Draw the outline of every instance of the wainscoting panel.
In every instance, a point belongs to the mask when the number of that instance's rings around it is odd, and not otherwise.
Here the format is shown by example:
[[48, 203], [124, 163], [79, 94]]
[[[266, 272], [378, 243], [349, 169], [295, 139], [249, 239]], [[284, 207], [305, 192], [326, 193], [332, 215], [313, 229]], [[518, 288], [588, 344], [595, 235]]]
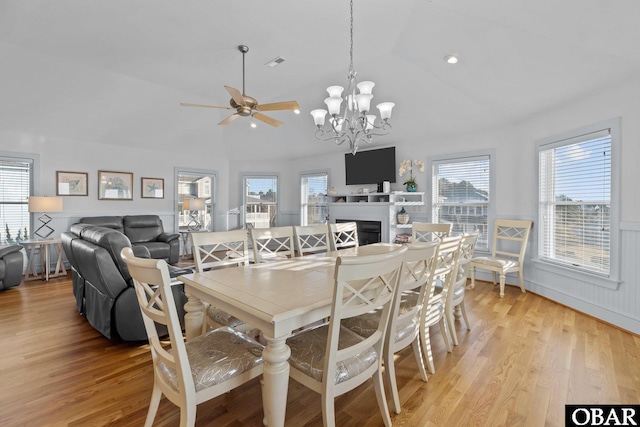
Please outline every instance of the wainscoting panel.
[[563, 275], [553, 273], [530, 262], [525, 271], [526, 287], [536, 293], [634, 333], [640, 334], [640, 291], [638, 280], [640, 273], [640, 232], [635, 226], [621, 230], [621, 271], [620, 282], [616, 289], [612, 284], [605, 281], [599, 285], [593, 280], [586, 281]]

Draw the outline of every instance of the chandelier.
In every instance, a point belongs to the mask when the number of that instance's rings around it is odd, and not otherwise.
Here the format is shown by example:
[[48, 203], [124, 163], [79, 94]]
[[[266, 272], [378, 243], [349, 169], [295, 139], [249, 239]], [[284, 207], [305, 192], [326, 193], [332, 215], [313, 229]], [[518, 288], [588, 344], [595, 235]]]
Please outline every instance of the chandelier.
[[[325, 99], [329, 115], [328, 126], [325, 126], [326, 109], [317, 109], [310, 112], [317, 127], [315, 136], [318, 140], [327, 141], [334, 140], [338, 146], [348, 141], [352, 155], [356, 154], [360, 142], [371, 143], [374, 136], [383, 136], [390, 132], [391, 126], [388, 122], [391, 116], [392, 109], [395, 104], [391, 102], [384, 102], [377, 105], [381, 120], [376, 124], [377, 117], [372, 114], [368, 114], [373, 96], [372, 90], [376, 83], [369, 81], [356, 82], [357, 74], [353, 66], [353, 0], [350, 1], [350, 63], [347, 78], [349, 83], [343, 99], [342, 93], [344, 89], [342, 86], [330, 86], [327, 90], [329, 97]], [[343, 107], [342, 101], [346, 101]]]

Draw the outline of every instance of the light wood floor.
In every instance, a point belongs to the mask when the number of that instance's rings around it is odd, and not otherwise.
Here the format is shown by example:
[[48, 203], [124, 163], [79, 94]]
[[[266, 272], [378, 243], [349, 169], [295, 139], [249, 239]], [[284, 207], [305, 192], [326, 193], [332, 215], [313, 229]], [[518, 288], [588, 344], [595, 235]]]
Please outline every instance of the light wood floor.
[[[516, 287], [507, 287], [504, 300], [498, 297], [498, 290], [490, 283], [480, 282], [465, 297], [472, 330], [467, 332], [459, 323], [457, 328], [461, 342], [450, 355], [445, 352], [439, 332], [434, 331], [432, 339], [437, 373], [425, 384], [420, 380], [410, 347], [397, 356], [397, 372], [403, 411], [392, 418], [395, 426], [564, 426], [564, 404], [593, 403], [627, 404], [640, 402], [640, 338], [530, 293], [522, 294]], [[151, 361], [147, 344], [110, 341], [99, 334], [76, 311], [69, 277], [48, 282], [32, 281], [0, 293], [0, 426], [143, 426], [152, 387]], [[258, 379], [242, 387], [198, 407], [197, 425], [236, 426], [262, 426], [262, 407]], [[371, 382], [336, 399], [337, 426], [382, 426]], [[317, 426], [322, 425], [319, 396], [291, 380], [289, 390], [286, 426]], [[155, 426], [178, 426], [179, 417], [177, 408], [163, 398]]]

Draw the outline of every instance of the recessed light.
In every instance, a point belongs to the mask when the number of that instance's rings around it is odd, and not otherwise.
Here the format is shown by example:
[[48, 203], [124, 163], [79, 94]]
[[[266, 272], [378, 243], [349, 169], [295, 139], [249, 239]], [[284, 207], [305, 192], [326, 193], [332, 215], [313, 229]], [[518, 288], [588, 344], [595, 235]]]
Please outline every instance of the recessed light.
[[294, 112], [294, 113], [299, 115], [300, 114], [300, 110], [298, 109], [296, 109], [292, 111]]
[[444, 60], [449, 64], [455, 64], [458, 62], [458, 58], [457, 55], [453, 54], [451, 55], [449, 55], [445, 56]]

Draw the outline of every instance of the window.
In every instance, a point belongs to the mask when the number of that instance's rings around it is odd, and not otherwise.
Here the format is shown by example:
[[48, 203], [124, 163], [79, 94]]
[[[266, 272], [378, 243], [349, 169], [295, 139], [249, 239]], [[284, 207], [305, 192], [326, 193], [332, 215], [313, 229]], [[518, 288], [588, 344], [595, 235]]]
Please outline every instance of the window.
[[538, 144], [539, 180], [539, 203], [538, 256], [540, 260], [577, 270], [609, 277], [611, 273], [612, 229], [612, 138], [611, 127], [597, 129], [590, 129], [569, 137]]
[[244, 186], [245, 218], [245, 222], [246, 226], [252, 226], [256, 228], [267, 228], [277, 226], [278, 184], [278, 176], [263, 176], [257, 177], [253, 177], [244, 177], [243, 182]]
[[301, 225], [306, 226], [324, 224], [328, 215], [327, 204], [328, 173], [311, 174], [302, 175], [301, 180]]
[[[213, 216], [215, 209], [213, 190], [215, 186], [215, 172], [209, 171], [188, 170], [176, 170], [177, 192], [177, 197], [178, 229], [183, 231], [192, 230], [207, 230], [211, 231], [214, 229]], [[191, 199], [188, 206], [185, 206], [185, 199]], [[193, 199], [197, 199], [194, 204]]]
[[476, 245], [477, 249], [488, 250], [488, 217], [490, 201], [490, 157], [489, 154], [432, 160], [432, 175], [431, 179], [432, 189], [432, 223], [452, 223], [452, 235], [478, 231], [480, 235]]
[[33, 181], [34, 160], [30, 158], [4, 157], [0, 155], [0, 243], [4, 244], [8, 243], [12, 243], [20, 239], [28, 239], [30, 232], [30, 216], [28, 208], [28, 199], [32, 191]]

